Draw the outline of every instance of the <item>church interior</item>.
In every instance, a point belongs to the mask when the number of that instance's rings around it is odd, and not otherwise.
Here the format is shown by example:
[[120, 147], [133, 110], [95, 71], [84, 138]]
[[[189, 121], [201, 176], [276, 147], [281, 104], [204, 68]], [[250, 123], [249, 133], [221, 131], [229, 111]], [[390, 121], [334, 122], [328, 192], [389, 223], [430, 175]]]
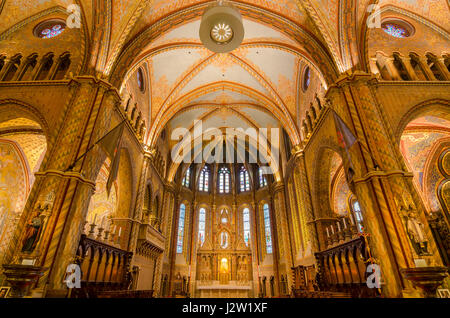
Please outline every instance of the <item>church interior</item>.
[[450, 51], [450, 2], [446, 0], [49, 0], [34, 1], [0, 0], [0, 298], [450, 298]]

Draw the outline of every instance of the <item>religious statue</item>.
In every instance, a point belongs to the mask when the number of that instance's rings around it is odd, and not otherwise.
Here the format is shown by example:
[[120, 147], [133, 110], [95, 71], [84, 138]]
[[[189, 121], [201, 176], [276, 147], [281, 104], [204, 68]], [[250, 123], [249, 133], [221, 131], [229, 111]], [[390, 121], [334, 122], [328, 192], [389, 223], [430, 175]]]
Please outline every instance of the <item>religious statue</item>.
[[48, 209], [48, 205], [43, 208], [39, 205], [35, 215], [27, 225], [25, 236], [23, 242], [22, 248], [22, 252], [28, 253], [32, 253], [36, 247], [36, 246], [39, 241], [45, 216], [41, 214]]
[[428, 241], [424, 234], [424, 227], [422, 223], [417, 218], [414, 213], [410, 212], [408, 215], [406, 222], [407, 232], [411, 242], [415, 250], [418, 255], [424, 255], [429, 254], [428, 249]]

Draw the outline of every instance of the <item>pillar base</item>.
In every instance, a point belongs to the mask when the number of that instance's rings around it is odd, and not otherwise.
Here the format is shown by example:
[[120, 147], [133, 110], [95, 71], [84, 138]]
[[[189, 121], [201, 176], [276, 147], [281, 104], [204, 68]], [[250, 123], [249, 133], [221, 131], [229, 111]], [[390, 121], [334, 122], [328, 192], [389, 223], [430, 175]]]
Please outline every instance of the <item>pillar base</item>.
[[11, 294], [12, 298], [22, 298], [28, 295], [30, 287], [37, 282], [39, 278], [43, 275], [47, 268], [29, 265], [10, 264], [8, 265], [3, 265], [4, 270], [3, 274], [5, 275], [6, 279], [12, 287]]
[[401, 269], [400, 271], [405, 279], [409, 280], [413, 283], [414, 287], [420, 288], [423, 292], [425, 298], [435, 298], [437, 288], [442, 284], [444, 280], [447, 276], [448, 269], [445, 267], [420, 267], [416, 268]]

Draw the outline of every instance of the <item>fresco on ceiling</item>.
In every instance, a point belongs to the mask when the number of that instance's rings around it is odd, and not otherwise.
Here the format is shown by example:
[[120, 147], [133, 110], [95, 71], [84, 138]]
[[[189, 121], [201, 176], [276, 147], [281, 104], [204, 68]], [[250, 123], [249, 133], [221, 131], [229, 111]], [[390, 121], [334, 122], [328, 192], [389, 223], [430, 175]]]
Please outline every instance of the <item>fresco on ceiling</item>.
[[450, 121], [438, 117], [432, 116], [425, 116], [416, 119], [410, 122], [407, 127], [408, 130], [411, 130], [415, 128], [424, 127], [432, 127], [444, 129], [449, 131], [450, 134]]
[[401, 139], [400, 146], [401, 151], [420, 186], [423, 187], [423, 172], [426, 161], [430, 154], [431, 149], [436, 142], [440, 139], [450, 136], [450, 134], [436, 132], [416, 131], [417, 132], [412, 131], [410, 132], [406, 132], [402, 135]]
[[[214, 54], [203, 48], [184, 47], [164, 50], [148, 59], [150, 67], [152, 92], [152, 118], [155, 118], [166, 100], [170, 95], [169, 105], [178, 98], [202, 86], [215, 82], [227, 81], [244, 85], [262, 93], [272, 100], [279, 98], [289, 111], [292, 117], [296, 114], [296, 84], [299, 68], [299, 56], [275, 47], [248, 47], [242, 46], [229, 54], [219, 54], [199, 67], [202, 63]], [[149, 45], [148, 50], [164, 44], [173, 44], [178, 42], [189, 43], [199, 43], [198, 34], [199, 21], [195, 21], [173, 29]], [[244, 24], [246, 28], [246, 41], [258, 41], [279, 42], [299, 46], [283, 34], [263, 24], [244, 19]], [[234, 100], [248, 100], [247, 96], [241, 97]], [[232, 102], [222, 100], [222, 104]], [[238, 59], [232, 57], [237, 55]], [[277, 63], [273, 63], [276, 59]]]
[[[244, 0], [242, 2], [266, 8], [267, 9], [289, 18], [297, 22], [304, 20], [304, 16], [299, 10], [295, 0]], [[169, 1], [165, 0], [156, 0], [152, 8], [153, 13], [151, 18], [152, 22], [157, 20], [161, 17], [166, 15], [172, 12], [189, 6], [195, 4], [202, 2], [203, 1], [195, 0]]]
[[74, 2], [71, 0], [36, 0], [32, 1], [16, 0], [9, 0], [5, 2], [3, 10], [9, 14], [1, 16], [3, 17], [0, 20], [0, 32], [11, 26], [24, 19], [24, 17], [33, 15], [39, 12], [58, 5], [66, 7]]
[[332, 189], [332, 204], [333, 212], [339, 215], [346, 215], [348, 207], [348, 200], [351, 194], [351, 192], [345, 179], [344, 169], [340, 168]]
[[106, 184], [108, 179], [109, 173], [108, 165], [105, 163], [100, 170], [96, 182], [96, 186], [94, 195], [92, 195], [88, 210], [87, 220], [90, 224], [95, 218], [96, 224], [100, 224], [105, 217], [105, 222], [108, 217], [115, 215], [117, 204], [117, 186], [115, 182], [111, 189], [110, 196], [108, 197], [106, 189]]
[[330, 161], [330, 167], [329, 169], [330, 173], [329, 178], [330, 186], [333, 179], [333, 178], [337, 172], [338, 168], [342, 165], [342, 159], [338, 153], [335, 152], [334, 151]]
[[448, 6], [447, 0], [380, 0], [379, 3], [381, 7], [387, 5], [391, 5], [403, 8], [409, 11], [414, 12], [440, 25], [441, 27], [448, 28], [450, 16]]
[[425, 188], [426, 196], [430, 211], [439, 211], [442, 209], [438, 200], [436, 191], [438, 186], [443, 179], [443, 177], [438, 168], [437, 160], [433, 161], [430, 166], [430, 167], [426, 174], [425, 178], [426, 186], [420, 185]]
[[322, 23], [327, 23], [327, 27], [329, 31], [332, 35], [335, 41], [338, 37], [338, 33], [339, 21], [338, 23], [339, 15], [339, 0], [314, 0], [312, 1], [315, 5], [315, 8], [321, 12], [323, 16], [324, 16], [328, 19], [322, 21]]
[[0, 141], [0, 256], [9, 241], [9, 238], [12, 234], [14, 220], [23, 209], [26, 201], [28, 189], [28, 174], [24, 160], [24, 159], [13, 144], [7, 141]]

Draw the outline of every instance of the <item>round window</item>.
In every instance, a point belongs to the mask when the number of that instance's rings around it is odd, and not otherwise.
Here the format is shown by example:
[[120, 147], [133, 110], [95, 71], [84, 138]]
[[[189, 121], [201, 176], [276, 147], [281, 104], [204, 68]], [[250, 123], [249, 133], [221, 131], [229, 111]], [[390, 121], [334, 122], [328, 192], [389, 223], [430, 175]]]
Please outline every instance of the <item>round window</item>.
[[404, 21], [397, 19], [389, 19], [391, 20], [386, 20], [382, 22], [382, 28], [384, 32], [393, 37], [400, 38], [406, 38], [412, 36], [414, 33], [414, 28], [408, 23]]
[[56, 20], [50, 20], [42, 22], [35, 27], [34, 31], [34, 35], [37, 37], [44, 39], [48, 39], [53, 38], [58, 36], [65, 30], [66, 26], [65, 22], [62, 20], [54, 19]]

